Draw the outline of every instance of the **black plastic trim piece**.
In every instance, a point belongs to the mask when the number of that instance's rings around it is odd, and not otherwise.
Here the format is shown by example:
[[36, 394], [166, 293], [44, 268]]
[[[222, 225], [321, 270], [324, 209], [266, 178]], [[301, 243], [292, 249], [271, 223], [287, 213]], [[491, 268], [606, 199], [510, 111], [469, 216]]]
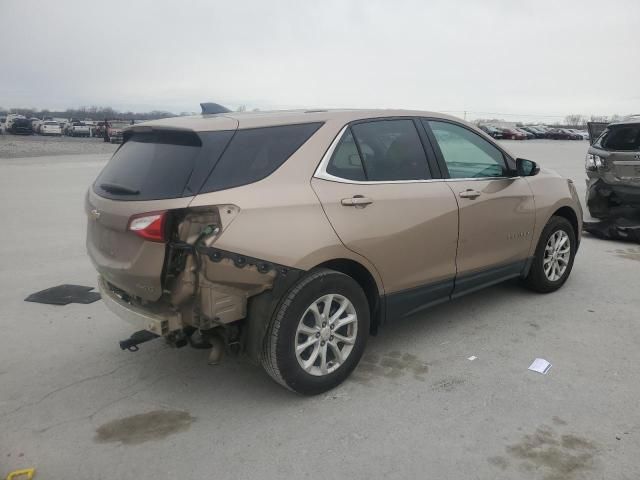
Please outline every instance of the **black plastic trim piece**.
[[410, 289], [386, 295], [386, 320], [391, 320], [409, 316], [424, 310], [435, 305], [449, 300], [454, 287], [454, 279], [452, 278], [447, 280]]
[[[280, 276], [285, 276], [292, 270], [300, 270], [290, 267], [260, 259], [211, 247], [199, 246], [195, 248], [198, 253], [205, 255], [212, 261], [217, 263], [225, 259], [229, 259], [233, 261], [234, 265], [238, 268], [244, 268], [247, 266], [255, 266], [260, 273], [266, 274], [273, 270]], [[178, 248], [183, 248], [183, 246], [189, 244], [177, 244]], [[193, 249], [195, 247], [188, 245]]]
[[524, 260], [491, 268], [465, 275], [461, 277], [456, 277], [454, 290], [451, 296], [452, 299], [474, 292], [488, 286], [513, 278], [521, 276], [526, 266], [527, 260]]
[[385, 309], [385, 321], [391, 321], [414, 315], [440, 303], [460, 297], [497, 283], [510, 279], [526, 275], [531, 267], [534, 256], [524, 260], [494, 267], [470, 274], [452, 278], [386, 295], [382, 299], [382, 304]]

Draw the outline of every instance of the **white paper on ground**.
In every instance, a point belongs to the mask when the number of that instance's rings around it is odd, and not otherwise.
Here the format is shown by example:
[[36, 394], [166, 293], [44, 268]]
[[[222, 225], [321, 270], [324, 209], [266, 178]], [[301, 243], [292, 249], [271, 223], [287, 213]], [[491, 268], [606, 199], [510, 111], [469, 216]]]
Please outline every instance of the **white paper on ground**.
[[540, 358], [536, 358], [533, 362], [528, 369], [542, 374], [547, 374], [550, 369], [553, 366], [547, 360]]
[[467, 360], [472, 361], [474, 360], [478, 357], [474, 356], [471, 356], [467, 358], [469, 359]]

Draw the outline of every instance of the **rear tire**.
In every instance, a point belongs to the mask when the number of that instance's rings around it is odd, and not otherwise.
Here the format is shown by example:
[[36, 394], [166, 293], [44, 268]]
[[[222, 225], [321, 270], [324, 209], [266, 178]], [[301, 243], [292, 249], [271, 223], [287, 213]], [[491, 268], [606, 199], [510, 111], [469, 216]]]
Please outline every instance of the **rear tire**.
[[[576, 234], [572, 225], [565, 217], [553, 216], [546, 225], [539, 239], [532, 265], [528, 274], [524, 279], [524, 283], [529, 289], [541, 293], [549, 293], [557, 290], [564, 285], [571, 272], [577, 248]], [[568, 241], [568, 249], [565, 248]]]
[[347, 275], [328, 269], [319, 269], [311, 272], [296, 283], [283, 298], [272, 319], [265, 336], [261, 362], [265, 370], [276, 382], [293, 391], [306, 395], [320, 394], [337, 386], [347, 378], [357, 365], [364, 351], [369, 333], [370, 315], [368, 301], [362, 289], [357, 282]]

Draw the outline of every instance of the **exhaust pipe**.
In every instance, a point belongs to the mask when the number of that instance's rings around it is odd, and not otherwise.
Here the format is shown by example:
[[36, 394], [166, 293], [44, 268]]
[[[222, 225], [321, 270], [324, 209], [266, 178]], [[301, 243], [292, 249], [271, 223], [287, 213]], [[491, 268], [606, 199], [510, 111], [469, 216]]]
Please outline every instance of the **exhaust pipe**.
[[225, 340], [219, 333], [215, 333], [210, 331], [204, 332], [196, 329], [189, 337], [190, 344], [193, 348], [200, 349], [210, 349], [208, 361], [208, 365], [218, 365], [221, 361], [225, 351]]

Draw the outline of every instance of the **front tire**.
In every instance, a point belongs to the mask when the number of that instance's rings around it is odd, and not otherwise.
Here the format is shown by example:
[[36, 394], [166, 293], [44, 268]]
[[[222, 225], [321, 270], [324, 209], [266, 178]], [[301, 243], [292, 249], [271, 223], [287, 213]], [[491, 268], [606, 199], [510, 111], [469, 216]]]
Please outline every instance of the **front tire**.
[[368, 301], [362, 289], [357, 282], [347, 275], [329, 269], [318, 269], [305, 276], [284, 296], [271, 321], [263, 345], [262, 364], [267, 373], [277, 382], [290, 390], [307, 395], [320, 394], [335, 387], [344, 381], [357, 365], [364, 351], [369, 332], [370, 316]]
[[567, 280], [571, 272], [577, 248], [576, 234], [572, 225], [565, 217], [553, 216], [544, 229], [539, 240], [531, 268], [524, 282], [529, 289], [541, 293], [548, 293], [558, 290]]

